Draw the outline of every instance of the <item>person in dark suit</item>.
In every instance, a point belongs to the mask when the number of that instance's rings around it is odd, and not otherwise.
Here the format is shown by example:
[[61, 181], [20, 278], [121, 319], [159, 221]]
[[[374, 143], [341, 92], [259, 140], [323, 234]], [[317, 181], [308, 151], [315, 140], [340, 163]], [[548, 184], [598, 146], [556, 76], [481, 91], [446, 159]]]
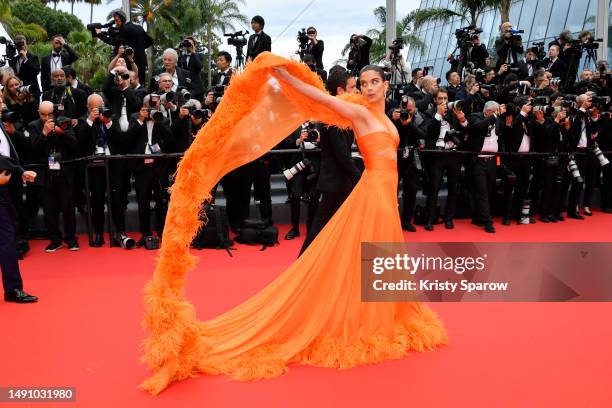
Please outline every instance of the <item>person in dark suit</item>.
[[134, 60], [138, 67], [140, 82], [144, 84], [147, 67], [147, 60], [145, 50], [153, 45], [153, 40], [144, 30], [140, 25], [128, 22], [125, 13], [120, 10], [113, 11], [113, 17], [117, 31], [116, 35], [111, 35], [98, 29], [95, 30], [96, 36], [102, 41], [115, 47], [114, 55], [116, 54], [118, 47], [122, 45], [131, 47], [134, 51]]
[[350, 38], [351, 50], [350, 50], [347, 64], [347, 68], [351, 73], [356, 75], [364, 67], [370, 64], [370, 49], [373, 43], [372, 39], [365, 35], [361, 35], [353, 34]]
[[423, 77], [423, 68], [416, 68], [411, 71], [411, 81], [406, 85], [405, 92], [408, 96], [418, 99], [421, 90], [418, 84], [419, 79]]
[[500, 67], [505, 64], [510, 65], [516, 65], [521, 61], [521, 57], [524, 52], [521, 36], [514, 35], [512, 31], [512, 23], [506, 22], [500, 26], [500, 37], [497, 38], [495, 42], [495, 47], [497, 54], [497, 61], [496, 68], [498, 71]]
[[9, 59], [9, 64], [16, 76], [18, 76], [22, 81], [24, 85], [31, 85], [30, 93], [37, 98], [40, 94], [40, 89], [38, 83], [38, 75], [40, 72], [40, 64], [37, 56], [28, 52], [28, 46], [27, 41], [23, 35], [18, 35], [13, 39], [18, 52], [18, 55], [14, 58]]
[[70, 123], [60, 124], [58, 118], [54, 117], [54, 107], [51, 101], [42, 101], [39, 107], [39, 119], [29, 124], [28, 129], [32, 142], [32, 151], [37, 163], [48, 165], [42, 168], [41, 175], [44, 190], [43, 203], [45, 222], [51, 241], [44, 251], [49, 252], [54, 252], [62, 247], [62, 234], [59, 228], [59, 213], [62, 212], [64, 223], [64, 240], [71, 251], [77, 251], [79, 247], [76, 235], [76, 224], [74, 200], [74, 170], [71, 164], [60, 163], [63, 161], [73, 159], [78, 149], [78, 144]]
[[[475, 209], [474, 217], [472, 222], [477, 225], [483, 225], [486, 232], [495, 233], [489, 198], [495, 187], [496, 175], [496, 156], [492, 154], [480, 154], [475, 157], [470, 170], [472, 178]], [[500, 151], [502, 124], [499, 117], [505, 113], [505, 106], [493, 101], [485, 103], [484, 112], [472, 114], [469, 119], [469, 134], [466, 144], [467, 149], [475, 152], [492, 153]]]
[[65, 72], [66, 78], [66, 83], [73, 88], [79, 89], [83, 91], [88, 96], [93, 93], [93, 89], [88, 85], [79, 80], [78, 80], [76, 72], [71, 65], [67, 65], [61, 68]]
[[172, 91], [176, 92], [179, 87], [182, 87], [191, 90], [191, 79], [188, 71], [177, 66], [178, 62], [178, 53], [173, 49], [169, 48], [164, 51], [162, 58], [163, 60], [163, 67], [155, 71], [154, 72], [151, 78], [149, 86], [149, 92], [151, 93], [160, 91], [159, 84], [160, 74], [167, 73], [171, 76], [173, 81], [171, 89]]
[[[351, 148], [355, 137], [351, 131], [343, 131], [335, 127], [322, 126], [319, 146], [321, 150], [321, 159], [320, 172], [316, 187], [321, 194], [321, 199], [306, 238], [300, 251], [300, 255], [304, 252], [336, 212], [349, 195], [360, 178], [361, 173], [354, 163], [351, 157]], [[341, 67], [334, 67], [330, 71], [327, 87], [332, 95], [357, 92], [356, 81], [354, 77], [348, 75], [347, 71]]]
[[188, 37], [184, 40], [189, 42], [191, 46], [182, 48], [183, 51], [179, 58], [178, 67], [187, 71], [191, 80], [191, 98], [196, 99], [201, 102], [203, 101], [204, 93], [204, 87], [201, 76], [201, 72], [203, 67], [203, 58], [202, 54], [196, 52], [196, 40], [192, 37]]
[[214, 73], [212, 83], [213, 86], [229, 86], [233, 72], [231, 65], [232, 59], [231, 54], [225, 51], [220, 51], [217, 55], [217, 71]]
[[[130, 78], [129, 81], [129, 87], [134, 90], [135, 93], [141, 101], [148, 94], [148, 90], [141, 84], [140, 85], [138, 74], [133, 71], [129, 71]], [[140, 104], [135, 105], [140, 107]]]
[[549, 48], [549, 57], [543, 61], [543, 65], [547, 72], [550, 72], [554, 78], [561, 78], [563, 83], [567, 72], [567, 67], [564, 61], [560, 57], [560, 49], [558, 45], [552, 44]]
[[[8, 189], [8, 185], [12, 179], [17, 179], [30, 182], [35, 180], [36, 173], [32, 171], [24, 171], [19, 165], [19, 161], [11, 157], [0, 154], [0, 265], [5, 301], [17, 303], [31, 303], [36, 302], [38, 298], [23, 291], [23, 281], [19, 269], [15, 240], [17, 224], [17, 212], [12, 202]], [[0, 134], [0, 152], [5, 152], [6, 145], [3, 146], [2, 142], [11, 143], [8, 139], [5, 140]]]
[[72, 88], [71, 86], [67, 86], [65, 72], [60, 68], [53, 70], [52, 77], [51, 88], [47, 91], [43, 93], [42, 101], [50, 101], [57, 106], [59, 110], [63, 110], [62, 115], [72, 119], [72, 127], [77, 127], [78, 121], [86, 116], [87, 108], [86, 104], [87, 96], [84, 91], [77, 88]]
[[[144, 246], [146, 237], [152, 236], [150, 213], [151, 213], [150, 204], [153, 195], [155, 203], [157, 235], [161, 238], [165, 217], [166, 205], [164, 201], [165, 193], [162, 189], [163, 184], [161, 178], [165, 170], [165, 161], [152, 158], [150, 159], [134, 159], [133, 169], [138, 207], [140, 238], [137, 242], [138, 247]], [[130, 154], [154, 154], [168, 152], [168, 147], [174, 143], [173, 134], [165, 119], [156, 121], [149, 115], [150, 95], [146, 95], [136, 120], [132, 120], [127, 134]]]
[[307, 45], [305, 54], [309, 54], [314, 56], [316, 63], [317, 69], [324, 70], [322, 58], [324, 50], [324, 41], [317, 39], [317, 31], [315, 27], [309, 27], [307, 30], [307, 34], [309, 41]]
[[251, 20], [251, 27], [255, 33], [250, 36], [248, 41], [247, 52], [247, 63], [252, 61], [261, 53], [265, 51], [271, 51], [271, 38], [265, 33], [263, 31], [265, 24], [264, 18], [258, 15]]
[[115, 72], [109, 73], [102, 86], [103, 93], [113, 114], [113, 121], [119, 123], [122, 132], [127, 132], [129, 127], [129, 121], [132, 115], [138, 112], [142, 105], [142, 99], [137, 95], [136, 90], [132, 88], [127, 68], [123, 67], [116, 67]]
[[54, 69], [63, 68], [74, 63], [78, 59], [78, 55], [74, 51], [66, 42], [61, 34], [57, 34], [52, 37], [52, 53], [43, 57], [41, 61], [41, 70], [40, 68], [42, 91], [44, 92], [49, 90], [51, 85], [51, 73]]

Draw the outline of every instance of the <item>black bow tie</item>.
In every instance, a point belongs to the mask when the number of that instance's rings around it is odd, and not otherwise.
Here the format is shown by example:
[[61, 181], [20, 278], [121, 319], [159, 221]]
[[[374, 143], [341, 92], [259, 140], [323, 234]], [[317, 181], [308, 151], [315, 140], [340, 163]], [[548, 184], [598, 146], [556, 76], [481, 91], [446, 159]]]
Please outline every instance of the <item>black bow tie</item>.
[[61, 57], [61, 54], [59, 53], [54, 53], [51, 55], [55, 58], [56, 57]]

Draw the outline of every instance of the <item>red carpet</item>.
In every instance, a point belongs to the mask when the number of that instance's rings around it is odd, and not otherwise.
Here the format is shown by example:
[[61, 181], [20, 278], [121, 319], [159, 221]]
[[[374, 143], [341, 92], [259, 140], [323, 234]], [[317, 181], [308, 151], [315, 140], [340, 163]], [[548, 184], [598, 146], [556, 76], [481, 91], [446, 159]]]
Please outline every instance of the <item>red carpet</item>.
[[[143, 333], [140, 327], [142, 313], [141, 290], [152, 273], [154, 253], [143, 250], [126, 251], [83, 247], [79, 252], [71, 253], [65, 248], [53, 254], [43, 253], [46, 241], [33, 241], [32, 250], [21, 264], [27, 290], [41, 298], [37, 305], [0, 304], [0, 386], [74, 386], [77, 390], [77, 403], [0, 404], [4, 406], [155, 407], [353, 407], [394, 406], [597, 407], [612, 406], [612, 326], [610, 322], [612, 303], [459, 303], [431, 304], [447, 325], [451, 345], [434, 353], [413, 354], [401, 360], [343, 371], [295, 366], [282, 378], [252, 383], [239, 383], [220, 377], [202, 377], [174, 384], [155, 399], [135, 388], [149, 373], [139, 361]], [[198, 269], [189, 276], [188, 296], [196, 305], [200, 319], [209, 318], [226, 310], [259, 290], [288, 266], [298, 253], [303, 237], [260, 252], [258, 247], [239, 246], [232, 259], [223, 251], [207, 250], [199, 252], [202, 259]], [[448, 231], [441, 225], [433, 232], [406, 233], [406, 240], [440, 241], [609, 241], [612, 228], [612, 216], [596, 213], [594, 217], [583, 221], [570, 220], [558, 225], [545, 224], [505, 227], [497, 223], [498, 234], [490, 235], [464, 221], [458, 221], [455, 231]]]

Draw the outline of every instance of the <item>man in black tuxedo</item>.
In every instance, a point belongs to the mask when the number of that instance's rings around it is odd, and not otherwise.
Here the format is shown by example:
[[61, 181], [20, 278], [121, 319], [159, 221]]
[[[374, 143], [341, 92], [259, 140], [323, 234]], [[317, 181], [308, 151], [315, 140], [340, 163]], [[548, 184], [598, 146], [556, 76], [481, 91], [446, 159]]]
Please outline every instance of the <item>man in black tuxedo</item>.
[[125, 14], [122, 10], [117, 10], [112, 13], [116, 28], [117, 34], [111, 35], [98, 29], [95, 30], [96, 36], [102, 41], [115, 47], [114, 53], [115, 55], [120, 45], [131, 47], [134, 51], [134, 60], [138, 67], [140, 82], [144, 83], [147, 70], [147, 60], [145, 50], [153, 45], [153, 40], [144, 30], [140, 25], [128, 22]]
[[[495, 233], [489, 198], [495, 187], [496, 175], [496, 156], [491, 154], [478, 154], [474, 159], [471, 168], [471, 173], [473, 184], [473, 193], [475, 205], [475, 211], [473, 223], [477, 225], [483, 225], [486, 232]], [[469, 119], [469, 135], [466, 145], [467, 149], [477, 152], [491, 153], [500, 151], [502, 124], [499, 118], [506, 110], [505, 106], [489, 100], [485, 105], [483, 113], [473, 113]]]
[[51, 85], [51, 73], [54, 69], [63, 68], [74, 63], [78, 59], [78, 55], [74, 51], [66, 42], [61, 34], [57, 34], [52, 37], [52, 53], [42, 58], [40, 71], [41, 75], [41, 79], [42, 91], [44, 92], [49, 90]]
[[247, 63], [252, 61], [261, 53], [265, 51], [271, 51], [271, 38], [265, 33], [263, 31], [265, 24], [264, 18], [258, 15], [252, 18], [251, 25], [252, 28], [255, 33], [250, 36], [248, 41], [247, 54]]
[[182, 87], [191, 90], [191, 79], [188, 71], [178, 66], [178, 53], [173, 48], [167, 48], [162, 55], [163, 67], [155, 71], [152, 76], [150, 81], [149, 88], [149, 93], [157, 92], [160, 90], [159, 83], [161, 73], [166, 73], [170, 75], [172, 80], [172, 87], [169, 89], [176, 92], [179, 87]]
[[204, 87], [201, 76], [201, 72], [203, 67], [203, 57], [201, 53], [196, 52], [196, 42], [194, 37], [188, 37], [184, 40], [192, 44], [188, 47], [182, 47], [182, 52], [179, 58], [178, 67], [187, 71], [191, 80], [191, 99], [196, 99], [201, 102], [203, 101], [204, 93]]
[[137, 94], [135, 89], [130, 86], [131, 84], [127, 68], [119, 66], [114, 68], [113, 72], [109, 73], [102, 86], [103, 93], [113, 114], [113, 120], [119, 124], [121, 132], [127, 132], [129, 127], [129, 121], [132, 115], [138, 112], [142, 105], [142, 100]]
[[[361, 176], [361, 172], [355, 165], [351, 157], [351, 148], [355, 137], [351, 131], [342, 131], [335, 127], [329, 127], [323, 126], [320, 133], [321, 163], [319, 178], [316, 187], [321, 193], [322, 197], [304, 243], [300, 251], [301, 255], [333, 216], [349, 195]], [[327, 87], [332, 95], [357, 92], [356, 79], [350, 75], [342, 67], [334, 67], [330, 71]]]
[[231, 54], [225, 51], [220, 51], [217, 55], [217, 67], [218, 69], [213, 76], [213, 80], [212, 82], [213, 86], [229, 86], [233, 72], [231, 65], [232, 59]]
[[76, 227], [74, 200], [74, 170], [73, 165], [60, 162], [73, 159], [78, 150], [78, 144], [71, 125], [69, 121], [62, 124], [59, 121], [62, 117], [55, 117], [53, 103], [49, 101], [42, 101], [39, 107], [39, 119], [30, 123], [28, 129], [32, 142], [32, 152], [36, 162], [45, 165], [41, 171], [41, 177], [44, 191], [43, 200], [43, 206], [45, 222], [51, 241], [44, 251], [49, 252], [54, 252], [62, 247], [62, 234], [59, 227], [59, 213], [62, 212], [64, 223], [64, 235], [63, 239], [71, 251], [77, 251], [79, 247], [75, 233]]
[[28, 46], [27, 41], [24, 36], [18, 35], [13, 39], [18, 52], [17, 56], [9, 59], [9, 66], [14, 70], [15, 75], [19, 77], [24, 85], [31, 85], [30, 92], [36, 99], [40, 94], [40, 89], [38, 83], [38, 75], [40, 72], [40, 64], [37, 56], [28, 52]]
[[[0, 267], [4, 292], [4, 298], [6, 302], [25, 303], [31, 303], [36, 302], [38, 298], [23, 291], [23, 283], [19, 268], [15, 241], [17, 224], [17, 212], [12, 202], [8, 189], [8, 185], [12, 179], [20, 179], [17, 181], [32, 181], [36, 178], [36, 173], [31, 171], [25, 171], [20, 167], [17, 159], [4, 155], [10, 143], [10, 139], [2, 137], [0, 133]], [[15, 150], [11, 147], [11, 151]]]
[[370, 64], [370, 49], [373, 42], [372, 39], [365, 35], [361, 35], [353, 34], [350, 38], [351, 49], [350, 50], [347, 64], [347, 68], [352, 74], [357, 75], [362, 68]]
[[[164, 160], [148, 158], [146, 159], [134, 159], [133, 168], [138, 205], [139, 225], [141, 236], [137, 243], [138, 248], [144, 246], [146, 237], [152, 236], [150, 213], [151, 213], [150, 203], [153, 195], [155, 204], [157, 235], [161, 237], [163, 229], [167, 204], [164, 201], [165, 193], [162, 189], [163, 184], [161, 178], [164, 173], [166, 165]], [[168, 152], [168, 147], [174, 143], [173, 134], [165, 119], [155, 120], [149, 115], [150, 101], [150, 95], [146, 95], [136, 120], [132, 120], [127, 134], [130, 153], [147, 155]]]
[[419, 79], [423, 77], [423, 70], [420, 68], [416, 68], [411, 71], [411, 80], [406, 86], [405, 91], [407, 95], [412, 97], [415, 99], [419, 99], [419, 93], [421, 92], [421, 88], [418, 84]]
[[[138, 75], [133, 71], [129, 71], [130, 78], [129, 81], [129, 87], [134, 90], [135, 94], [139, 97], [141, 102], [148, 93], [148, 90], [141, 84], [140, 84]], [[140, 107], [140, 104], [135, 105]]]
[[68, 86], [72, 86], [74, 88], [82, 90], [88, 97], [93, 93], [93, 89], [88, 85], [79, 80], [78, 80], [76, 72], [72, 66], [67, 65], [61, 68], [65, 72], [66, 78], [66, 82]]
[[549, 57], [544, 60], [544, 67], [546, 71], [551, 73], [554, 78], [561, 78], [563, 83], [567, 72], [567, 67], [564, 61], [560, 57], [560, 48], [557, 44], [552, 44], [549, 48]]

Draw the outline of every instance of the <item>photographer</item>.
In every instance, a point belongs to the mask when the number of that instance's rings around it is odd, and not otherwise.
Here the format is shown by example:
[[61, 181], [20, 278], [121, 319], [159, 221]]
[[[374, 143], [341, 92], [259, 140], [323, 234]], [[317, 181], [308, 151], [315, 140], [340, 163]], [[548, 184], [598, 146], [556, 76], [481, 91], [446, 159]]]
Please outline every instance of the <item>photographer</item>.
[[448, 93], [449, 102], [452, 102], [456, 100], [457, 93], [463, 89], [460, 76], [456, 71], [448, 71], [446, 74], [446, 79], [448, 83], [447, 89]]
[[[340, 207], [349, 195], [361, 176], [361, 173], [354, 163], [351, 156], [351, 150], [354, 139], [353, 131], [343, 130], [333, 126], [322, 126], [320, 132], [321, 165], [316, 189], [321, 195], [321, 200], [317, 207], [315, 215], [300, 252], [302, 254]], [[351, 76], [343, 67], [336, 66], [331, 69], [327, 83], [330, 94], [334, 96], [346, 93], [357, 93], [356, 78]]]
[[71, 119], [71, 127], [76, 129], [79, 124], [79, 119], [83, 119], [86, 115], [87, 109], [86, 101], [87, 97], [84, 91], [67, 86], [66, 81], [65, 72], [61, 69], [54, 69], [51, 74], [52, 79], [51, 84], [51, 88], [42, 94], [42, 101], [51, 101], [60, 112], [62, 116], [65, 116]]
[[438, 84], [436, 80], [433, 76], [427, 76], [420, 79], [421, 83], [419, 93], [409, 93], [407, 94], [415, 99], [417, 108], [421, 112], [427, 112], [437, 105], [435, 103], [434, 96], [438, 89]]
[[[475, 210], [472, 223], [483, 227], [487, 233], [495, 233], [489, 197], [494, 192], [497, 172], [496, 165], [496, 156], [489, 154], [478, 154], [473, 160], [470, 171], [473, 182], [473, 193], [475, 205]], [[482, 113], [475, 113], [470, 116], [470, 127], [466, 147], [471, 151], [487, 153], [498, 152], [501, 139], [502, 124], [499, 119], [506, 111], [505, 106], [493, 101], [489, 101], [485, 105]]]
[[227, 86], [230, 84], [231, 78], [233, 71], [231, 67], [232, 57], [228, 52], [224, 51], [220, 51], [217, 55], [217, 70], [214, 75], [212, 83], [217, 86]]
[[480, 37], [477, 33], [471, 36], [472, 40], [472, 46], [469, 48], [467, 56], [468, 58], [468, 62], [472, 62], [477, 69], [482, 69], [486, 68], [486, 61], [489, 56], [488, 52], [485, 45], [481, 44]]
[[309, 54], [314, 56], [316, 64], [316, 68], [320, 70], [324, 70], [322, 58], [324, 50], [324, 41], [317, 39], [317, 30], [313, 27], [309, 27], [306, 31], [308, 38], [308, 43], [306, 47], [305, 54]]
[[172, 82], [170, 87], [164, 87], [163, 92], [168, 92], [170, 91], [177, 92], [178, 88], [184, 88], [190, 91], [191, 87], [191, 79], [189, 75], [189, 72], [177, 66], [178, 60], [178, 55], [175, 49], [169, 48], [164, 51], [162, 56], [163, 62], [163, 67], [153, 73], [149, 87], [149, 93], [158, 92], [161, 88], [161, 74], [168, 74]]
[[370, 49], [373, 43], [372, 39], [364, 35], [353, 34], [350, 38], [350, 48], [347, 65], [347, 69], [354, 75], [358, 75], [358, 74], [362, 68], [370, 64]]
[[130, 85], [130, 75], [126, 67], [118, 67], [113, 71], [111, 71], [105, 80], [102, 87], [103, 93], [113, 114], [113, 121], [119, 125], [120, 130], [124, 133], [128, 131], [130, 117], [139, 111], [142, 104], [142, 100], [138, 96], [136, 92]]
[[418, 84], [419, 80], [423, 77], [423, 72], [422, 68], [414, 68], [411, 73], [411, 80], [406, 87], [406, 94], [414, 98], [415, 100], [419, 98], [419, 94], [421, 91], [420, 87]]
[[251, 21], [251, 26], [254, 33], [250, 36], [248, 40], [247, 53], [247, 63], [252, 61], [261, 53], [265, 51], [271, 51], [271, 38], [265, 33], [263, 31], [265, 24], [264, 18], [258, 15], [253, 17]]
[[474, 75], [470, 74], [466, 76], [464, 83], [464, 87], [457, 92], [455, 100], [463, 102], [463, 111], [467, 115], [471, 114], [475, 112], [479, 112], [483, 109], [485, 102], [486, 102], [481, 94], [480, 85], [476, 80]]
[[[612, 214], [612, 166], [609, 164], [604, 166], [602, 170], [603, 175], [601, 189], [601, 208], [604, 213]], [[610, 108], [602, 115], [602, 127], [598, 138], [598, 142], [602, 151], [612, 151], [612, 118]]]
[[[134, 90], [134, 92], [139, 99], [142, 100], [147, 94], [147, 90], [144, 86], [140, 84], [138, 75], [133, 71], [129, 71], [129, 87]], [[138, 106], [140, 105], [139, 103]]]
[[[158, 235], [161, 239], [167, 207], [165, 200], [166, 192], [162, 190], [165, 184], [162, 179], [166, 166], [165, 159], [156, 159], [152, 158], [134, 159], [132, 164], [135, 182], [136, 194], [138, 205], [139, 228], [141, 236], [137, 243], [138, 248], [144, 246], [146, 238], [152, 236], [150, 203], [152, 197], [155, 202], [156, 224]], [[167, 146], [174, 144], [173, 134], [159, 110], [151, 108], [150, 101], [151, 95], [147, 95], [139, 112], [137, 119], [132, 121], [127, 134], [130, 153], [135, 154], [153, 155], [167, 152]]]
[[59, 212], [63, 214], [64, 228], [63, 240], [71, 251], [77, 251], [79, 247], [76, 235], [76, 224], [74, 198], [74, 169], [72, 164], [61, 162], [73, 159], [78, 150], [78, 144], [72, 128], [70, 119], [61, 115], [61, 111], [50, 101], [42, 101], [39, 107], [39, 118], [28, 125], [28, 129], [31, 139], [33, 156], [36, 162], [45, 165], [40, 172], [40, 176], [43, 186], [43, 206], [45, 223], [51, 242], [45, 249], [46, 252], [54, 252], [62, 247], [62, 236], [59, 226]]
[[188, 74], [191, 81], [191, 98], [195, 99], [201, 102], [203, 100], [204, 92], [204, 87], [201, 76], [201, 72], [203, 67], [203, 58], [202, 54], [196, 51], [197, 46], [195, 38], [190, 36], [191, 37], [186, 37], [180, 45], [182, 51], [178, 63], [178, 67], [184, 69]]
[[534, 112], [535, 119], [533, 132], [535, 136], [533, 145], [536, 151], [550, 154], [545, 156], [541, 163], [542, 168], [540, 186], [534, 186], [535, 179], [531, 187], [541, 187], [541, 194], [539, 210], [540, 216], [540, 221], [546, 223], [564, 221], [562, 214], [562, 206], [564, 202], [563, 183], [567, 175], [566, 166], [566, 160], [562, 160], [558, 153], [564, 151], [563, 141], [567, 135], [567, 129], [565, 125], [568, 113], [564, 110], [555, 110], [550, 116], [544, 109]]
[[[532, 112], [534, 108], [532, 100], [526, 97], [517, 97], [507, 108], [506, 114], [502, 118], [502, 131], [504, 151], [515, 153], [527, 153], [533, 151], [533, 134]], [[529, 156], [507, 156], [503, 158], [503, 162], [515, 176], [506, 179], [509, 185], [507, 191], [509, 196], [514, 186], [514, 193], [512, 197], [512, 202], [504, 202], [504, 207], [508, 210], [504, 212], [504, 225], [509, 225], [511, 217], [520, 222], [523, 205], [528, 198], [532, 161]], [[537, 105], [538, 112], [542, 112], [545, 106]]]
[[427, 129], [425, 121], [417, 110], [414, 99], [404, 95], [399, 107], [391, 112], [391, 119], [398, 131], [400, 139], [399, 148], [400, 153], [398, 160], [398, 175], [402, 182], [402, 195], [403, 207], [401, 219], [402, 228], [407, 231], [416, 232], [413, 221], [419, 177], [423, 169], [418, 149], [424, 149], [426, 136], [425, 130]]
[[7, 109], [12, 112], [16, 119], [13, 123], [17, 128], [22, 128], [29, 123], [38, 117], [38, 104], [34, 97], [30, 92], [28, 86], [24, 87], [20, 79], [13, 75], [6, 77], [6, 78], [2, 92], [3, 98]]
[[291, 223], [292, 227], [285, 236], [285, 240], [291, 240], [300, 236], [299, 226], [300, 222], [301, 203], [303, 199], [308, 202], [308, 208], [306, 226], [307, 233], [309, 232], [316, 213], [319, 200], [319, 193], [316, 187], [319, 174], [320, 164], [320, 156], [316, 154], [308, 154], [306, 152], [317, 148], [320, 141], [320, 132], [317, 124], [310, 122], [306, 122], [291, 136], [286, 140], [286, 148], [300, 148], [302, 152], [292, 155], [290, 163], [295, 165], [287, 172], [298, 171], [296, 163], [302, 163], [306, 168], [292, 175], [290, 180], [286, 174], [291, 211]]
[[137, 64], [133, 60], [134, 55], [133, 50], [129, 47], [119, 46], [116, 54], [109, 64], [108, 67], [108, 71], [113, 71], [117, 67], [125, 67], [129, 71], [134, 71], [138, 76], [138, 68]]
[[585, 218], [577, 212], [581, 193], [584, 185], [583, 210], [584, 215], [591, 216], [590, 208], [592, 203], [596, 174], [596, 169], [599, 169], [599, 164], [594, 154], [592, 154], [592, 147], [598, 136], [600, 129], [600, 114], [597, 108], [592, 108], [592, 98], [586, 94], [582, 94], [576, 97], [576, 109], [572, 118], [567, 143], [567, 151], [571, 153], [577, 152], [582, 153], [575, 155], [576, 164], [584, 182], [573, 176], [571, 184], [568, 205], [568, 218], [581, 219]]
[[449, 107], [447, 90], [443, 87], [439, 87], [434, 94], [436, 106], [425, 113], [431, 118], [427, 131], [426, 145], [427, 149], [435, 149], [445, 153], [435, 154], [427, 157], [430, 182], [427, 197], [427, 203], [428, 219], [425, 227], [426, 231], [433, 231], [433, 225], [436, 221], [439, 190], [441, 186], [444, 172], [447, 174], [448, 194], [445, 210], [444, 220], [446, 229], [454, 228], [453, 218], [455, 216], [461, 170], [461, 161], [458, 155], [445, 152], [461, 149], [465, 138], [465, 133], [468, 128], [468, 121], [465, 115], [461, 110], [461, 104], [455, 102]]
[[189, 147], [193, 141], [201, 127], [206, 123], [210, 116], [211, 112], [207, 110], [203, 110], [201, 103], [197, 100], [191, 99], [182, 106], [179, 111], [179, 120], [176, 120], [172, 130], [175, 138], [175, 152], [185, 152]]
[[120, 46], [128, 46], [132, 48], [134, 53], [134, 60], [138, 66], [139, 77], [141, 83], [145, 83], [145, 76], [147, 68], [147, 60], [145, 50], [153, 45], [153, 40], [144, 30], [141, 26], [128, 21], [125, 13], [121, 10], [117, 10], [113, 12], [113, 19], [115, 26], [111, 28], [106, 32], [102, 32], [102, 25], [88, 25], [88, 29], [92, 30], [92, 34], [104, 42], [114, 46], [115, 50], [114, 54], [116, 54]]
[[[122, 154], [127, 149], [124, 145], [126, 141], [122, 134], [118, 123], [113, 121], [112, 112], [105, 106], [101, 96], [94, 93], [87, 98], [88, 116], [84, 125], [80, 128], [77, 139], [81, 146], [81, 150], [86, 156], [99, 155], [104, 156]], [[105, 216], [104, 212], [106, 191], [106, 176], [104, 167], [92, 167], [88, 169], [90, 178], [92, 217], [95, 236], [91, 246], [101, 248], [104, 244], [104, 230]], [[110, 161], [112, 215], [116, 230], [120, 234], [125, 235], [125, 208], [122, 200], [123, 196], [121, 193], [124, 181], [120, 178], [121, 171], [115, 171], [116, 166], [121, 166], [121, 161]]]
[[528, 72], [526, 64], [523, 61], [522, 55], [524, 51], [521, 36], [516, 34], [524, 32], [521, 30], [517, 30], [513, 29], [512, 24], [508, 22], [501, 24], [500, 32], [501, 36], [496, 40], [495, 45], [497, 56], [496, 68], [499, 72], [498, 75], [502, 76], [512, 72], [521, 78], [528, 78]]
[[556, 78], [560, 78], [563, 82], [567, 71], [567, 67], [565, 63], [560, 57], [560, 47], [554, 44], [549, 46], [548, 58], [544, 60], [543, 65], [545, 67], [546, 71], [551, 73], [552, 77]]
[[[28, 51], [28, 46], [26, 38], [22, 35], [17, 35], [14, 39], [14, 49], [11, 50], [7, 43], [6, 52], [9, 59], [9, 64], [16, 76], [20, 78], [25, 86], [31, 86], [30, 93], [37, 99], [40, 95], [40, 89], [38, 83], [38, 75], [40, 72], [40, 66], [38, 57]], [[14, 55], [8, 55], [9, 53], [14, 51]]]
[[51, 73], [54, 69], [61, 68], [67, 65], [71, 65], [78, 59], [78, 55], [74, 51], [66, 42], [61, 34], [57, 34], [52, 37], [52, 53], [42, 58], [40, 71], [41, 75], [42, 92], [49, 90], [51, 81]]

